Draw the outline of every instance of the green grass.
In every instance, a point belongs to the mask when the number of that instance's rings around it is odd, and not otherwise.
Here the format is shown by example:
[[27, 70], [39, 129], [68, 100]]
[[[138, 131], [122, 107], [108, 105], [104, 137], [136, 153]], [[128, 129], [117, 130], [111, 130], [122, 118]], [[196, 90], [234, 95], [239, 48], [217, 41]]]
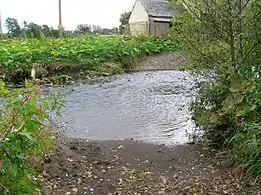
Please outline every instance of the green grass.
[[252, 177], [257, 178], [257, 180], [261, 181], [261, 177], [260, 179], [261, 173], [261, 125], [259, 124], [253, 124], [249, 125], [245, 125], [245, 126], [242, 131], [238, 132], [231, 140], [229, 144], [230, 148], [230, 152], [229, 155], [231, 159], [235, 164], [239, 166], [240, 170], [248, 177]]

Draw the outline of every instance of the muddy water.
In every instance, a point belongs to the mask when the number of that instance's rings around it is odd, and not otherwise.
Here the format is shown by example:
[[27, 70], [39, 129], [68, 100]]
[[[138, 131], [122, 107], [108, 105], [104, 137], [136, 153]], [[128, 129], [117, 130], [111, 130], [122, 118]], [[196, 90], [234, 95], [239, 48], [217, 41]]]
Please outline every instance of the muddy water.
[[76, 138], [84, 138], [98, 140], [109, 140], [131, 138], [142, 141], [169, 145], [186, 143], [188, 140], [188, 136], [195, 128], [188, 110], [188, 104], [196, 94], [194, 87], [194, 82], [192, 78], [188, 73], [179, 71], [158, 71], [154, 72], [142, 72], [131, 74], [125, 74], [112, 78], [106, 82], [91, 84], [84, 84], [72, 86], [63, 89], [67, 101], [66, 106], [62, 113], [63, 119], [56, 122], [63, 129], [68, 136]]

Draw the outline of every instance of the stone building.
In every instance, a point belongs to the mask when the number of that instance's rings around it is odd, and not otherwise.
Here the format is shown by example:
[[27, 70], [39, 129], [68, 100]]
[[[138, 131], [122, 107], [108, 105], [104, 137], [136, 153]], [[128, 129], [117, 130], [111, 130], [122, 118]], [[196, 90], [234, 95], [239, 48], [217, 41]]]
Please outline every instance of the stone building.
[[129, 20], [129, 26], [130, 34], [133, 35], [166, 35], [168, 34], [172, 19], [178, 12], [175, 8], [169, 6], [168, 1], [164, 0], [136, 0]]

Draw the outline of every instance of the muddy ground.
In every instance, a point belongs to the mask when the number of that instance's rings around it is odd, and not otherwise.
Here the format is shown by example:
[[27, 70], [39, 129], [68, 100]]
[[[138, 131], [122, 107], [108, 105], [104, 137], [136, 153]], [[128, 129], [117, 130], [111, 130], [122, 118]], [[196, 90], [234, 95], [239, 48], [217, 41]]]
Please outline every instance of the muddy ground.
[[257, 184], [245, 183], [240, 181], [240, 170], [229, 165], [216, 151], [205, 148], [197, 144], [190, 144], [169, 148], [163, 145], [155, 145], [139, 142], [132, 140], [108, 141], [98, 141], [78, 140], [72, 139], [69, 141], [60, 142], [49, 162], [47, 162], [45, 174], [46, 182], [45, 194], [66, 195], [74, 194], [80, 195], [84, 194], [103, 195], [153, 195], [161, 194], [168, 195], [205, 194], [203, 195], [233, 194], [237, 195], [246, 194], [261, 194]]
[[167, 70], [173, 70], [177, 69], [177, 67], [185, 63], [187, 59], [187, 58], [184, 53], [185, 52], [174, 52], [170, 53], [162, 53], [147, 57], [142, 60], [141, 61], [137, 67], [135, 67], [134, 71], [148, 71]]
[[[174, 146], [170, 148], [163, 145], [156, 145], [140, 142], [134, 140], [102, 141], [96, 141], [71, 139], [67, 138], [63, 139], [59, 138], [57, 141], [57, 147], [50, 159], [46, 162], [44, 175], [45, 177], [45, 194], [50, 195], [158, 195], [218, 195], [222, 194], [235, 195], [261, 195], [261, 189], [257, 183], [243, 181], [241, 169], [230, 165], [220, 153], [216, 151], [199, 144], [189, 144], [178, 146]], [[181, 53], [168, 53], [154, 56], [144, 60], [137, 69], [138, 71], [149, 70], [170, 70], [183, 63], [185, 59]]]

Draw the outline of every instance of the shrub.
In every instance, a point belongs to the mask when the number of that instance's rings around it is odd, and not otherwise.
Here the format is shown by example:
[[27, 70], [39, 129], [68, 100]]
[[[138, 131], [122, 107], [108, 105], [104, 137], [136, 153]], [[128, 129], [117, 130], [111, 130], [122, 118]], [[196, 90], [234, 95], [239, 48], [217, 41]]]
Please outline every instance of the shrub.
[[258, 0], [229, 0], [210, 1], [198, 0], [186, 0], [172, 1], [180, 8], [180, 12], [174, 20], [173, 30], [173, 39], [176, 39], [190, 54], [190, 63], [189, 67], [203, 76], [205, 81], [199, 82], [199, 92], [198, 96], [191, 106], [194, 122], [205, 131], [205, 138], [211, 145], [220, 148], [224, 147], [230, 151], [230, 158], [238, 165], [244, 168], [245, 173], [249, 173], [253, 176], [261, 176], [260, 156], [261, 150], [260, 144], [261, 102], [261, 71], [260, 67], [261, 61], [261, 28], [260, 21], [261, 2]]
[[49, 125], [51, 121], [50, 113], [53, 112], [59, 115], [63, 102], [60, 96], [50, 97], [43, 97], [43, 89], [36, 84], [33, 84], [26, 81], [26, 87], [23, 89], [10, 90], [6, 89], [4, 83], [0, 79], [0, 96], [1, 100], [0, 123], [0, 194], [34, 194], [41, 181], [41, 169], [45, 159], [50, 151], [54, 146], [51, 129]]

